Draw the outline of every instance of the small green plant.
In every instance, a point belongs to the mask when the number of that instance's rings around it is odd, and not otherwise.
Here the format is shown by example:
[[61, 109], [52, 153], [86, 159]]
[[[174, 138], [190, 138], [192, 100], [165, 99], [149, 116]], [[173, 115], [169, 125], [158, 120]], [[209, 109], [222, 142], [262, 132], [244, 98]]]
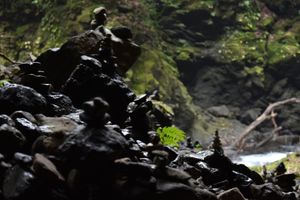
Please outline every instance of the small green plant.
[[185, 139], [185, 132], [174, 126], [170, 126], [172, 127], [167, 127], [159, 128], [158, 127], [157, 132], [160, 138], [162, 144], [173, 147], [179, 147], [179, 143], [184, 141]]

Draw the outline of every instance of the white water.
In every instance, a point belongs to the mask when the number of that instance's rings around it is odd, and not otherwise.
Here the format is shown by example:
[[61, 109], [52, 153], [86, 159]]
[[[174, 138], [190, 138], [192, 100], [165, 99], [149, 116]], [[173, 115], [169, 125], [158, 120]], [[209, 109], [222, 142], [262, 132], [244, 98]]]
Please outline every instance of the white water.
[[271, 163], [284, 158], [290, 153], [288, 152], [268, 152], [270, 153], [257, 154], [243, 155], [236, 157], [238, 158], [233, 161], [235, 163], [243, 164], [249, 167], [256, 166], [262, 166], [266, 164]]

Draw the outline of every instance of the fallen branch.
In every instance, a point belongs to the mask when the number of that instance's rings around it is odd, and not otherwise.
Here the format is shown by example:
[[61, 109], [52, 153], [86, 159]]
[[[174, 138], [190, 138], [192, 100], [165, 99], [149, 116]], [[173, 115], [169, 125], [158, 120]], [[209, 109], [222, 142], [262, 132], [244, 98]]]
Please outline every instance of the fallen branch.
[[11, 59], [7, 56], [4, 54], [0, 52], [0, 57], [1, 57], [13, 64], [22, 64], [18, 62]]
[[[274, 118], [275, 113], [273, 112], [272, 114], [272, 112], [274, 109], [275, 108], [282, 105], [294, 103], [300, 103], [300, 98], [291, 98], [285, 100], [276, 102], [269, 105], [263, 113], [254, 121], [241, 133], [239, 137], [234, 144], [234, 148], [235, 147], [240, 150], [242, 149], [244, 145], [245, 139], [251, 132], [253, 130], [259, 125], [263, 122], [268, 119], [274, 119]], [[275, 129], [277, 128], [276, 126]]]

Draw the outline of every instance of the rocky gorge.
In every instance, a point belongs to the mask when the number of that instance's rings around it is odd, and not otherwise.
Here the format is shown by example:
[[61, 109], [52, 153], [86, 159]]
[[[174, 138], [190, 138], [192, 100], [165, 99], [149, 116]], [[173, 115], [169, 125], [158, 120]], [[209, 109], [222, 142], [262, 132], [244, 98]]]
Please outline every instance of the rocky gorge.
[[235, 199], [239, 200], [248, 199], [296, 200], [300, 198], [299, 191], [295, 181], [296, 174], [287, 173], [283, 162], [271, 171], [265, 171], [262, 176], [243, 165], [233, 163], [224, 153], [218, 132], [216, 132], [210, 148], [200, 151], [190, 144], [183, 144], [176, 148], [164, 145], [156, 131], [160, 127], [172, 126], [174, 119], [167, 113], [155, 107], [153, 101], [159, 97], [156, 91], [142, 95], [136, 95], [123, 80], [120, 73], [131, 66], [131, 62], [122, 62], [123, 54], [135, 61], [140, 54], [139, 47], [132, 41], [123, 41], [127, 38], [116, 37], [128, 33], [128, 29], [120, 29], [115, 36], [114, 31], [100, 25], [94, 30], [90, 30], [70, 39], [59, 48], [49, 50], [42, 53], [34, 60], [15, 64], [20, 70], [14, 76], [12, 83], [4, 82], [0, 90], [0, 153], [0, 175], [1, 189], [0, 198], [17, 200], [42, 198], [51, 200], [84, 199], [92, 200], [101, 198], [112, 199], [183, 199]]

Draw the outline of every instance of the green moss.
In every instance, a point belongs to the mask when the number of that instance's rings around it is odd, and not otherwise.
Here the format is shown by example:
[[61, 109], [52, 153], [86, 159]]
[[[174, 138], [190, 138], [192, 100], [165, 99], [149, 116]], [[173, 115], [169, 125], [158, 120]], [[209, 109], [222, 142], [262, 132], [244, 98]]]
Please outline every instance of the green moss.
[[253, 65], [260, 64], [264, 62], [266, 51], [265, 47], [266, 43], [266, 34], [262, 32], [259, 35], [254, 32], [232, 31], [234, 32], [229, 32], [221, 41], [221, 46], [217, 53], [221, 54], [223, 56], [225, 61], [228, 62], [246, 62], [250, 61]]
[[192, 61], [195, 55], [197, 55], [198, 49], [185, 40], [179, 40], [179, 45], [176, 47], [172, 47], [176, 49], [176, 60], [181, 61]]
[[285, 37], [281, 37], [276, 40], [269, 43], [268, 48], [268, 52], [269, 64], [274, 65], [285, 60], [287, 60], [293, 57], [296, 57], [299, 53], [300, 55], [300, 47], [296, 39], [292, 37], [288, 36], [283, 36]]
[[191, 3], [185, 8], [188, 10], [196, 10], [200, 9], [209, 10], [213, 10], [213, 9], [215, 5], [215, 0], [205, 0], [201, 1], [193, 0], [195, 1], [191, 1]]

